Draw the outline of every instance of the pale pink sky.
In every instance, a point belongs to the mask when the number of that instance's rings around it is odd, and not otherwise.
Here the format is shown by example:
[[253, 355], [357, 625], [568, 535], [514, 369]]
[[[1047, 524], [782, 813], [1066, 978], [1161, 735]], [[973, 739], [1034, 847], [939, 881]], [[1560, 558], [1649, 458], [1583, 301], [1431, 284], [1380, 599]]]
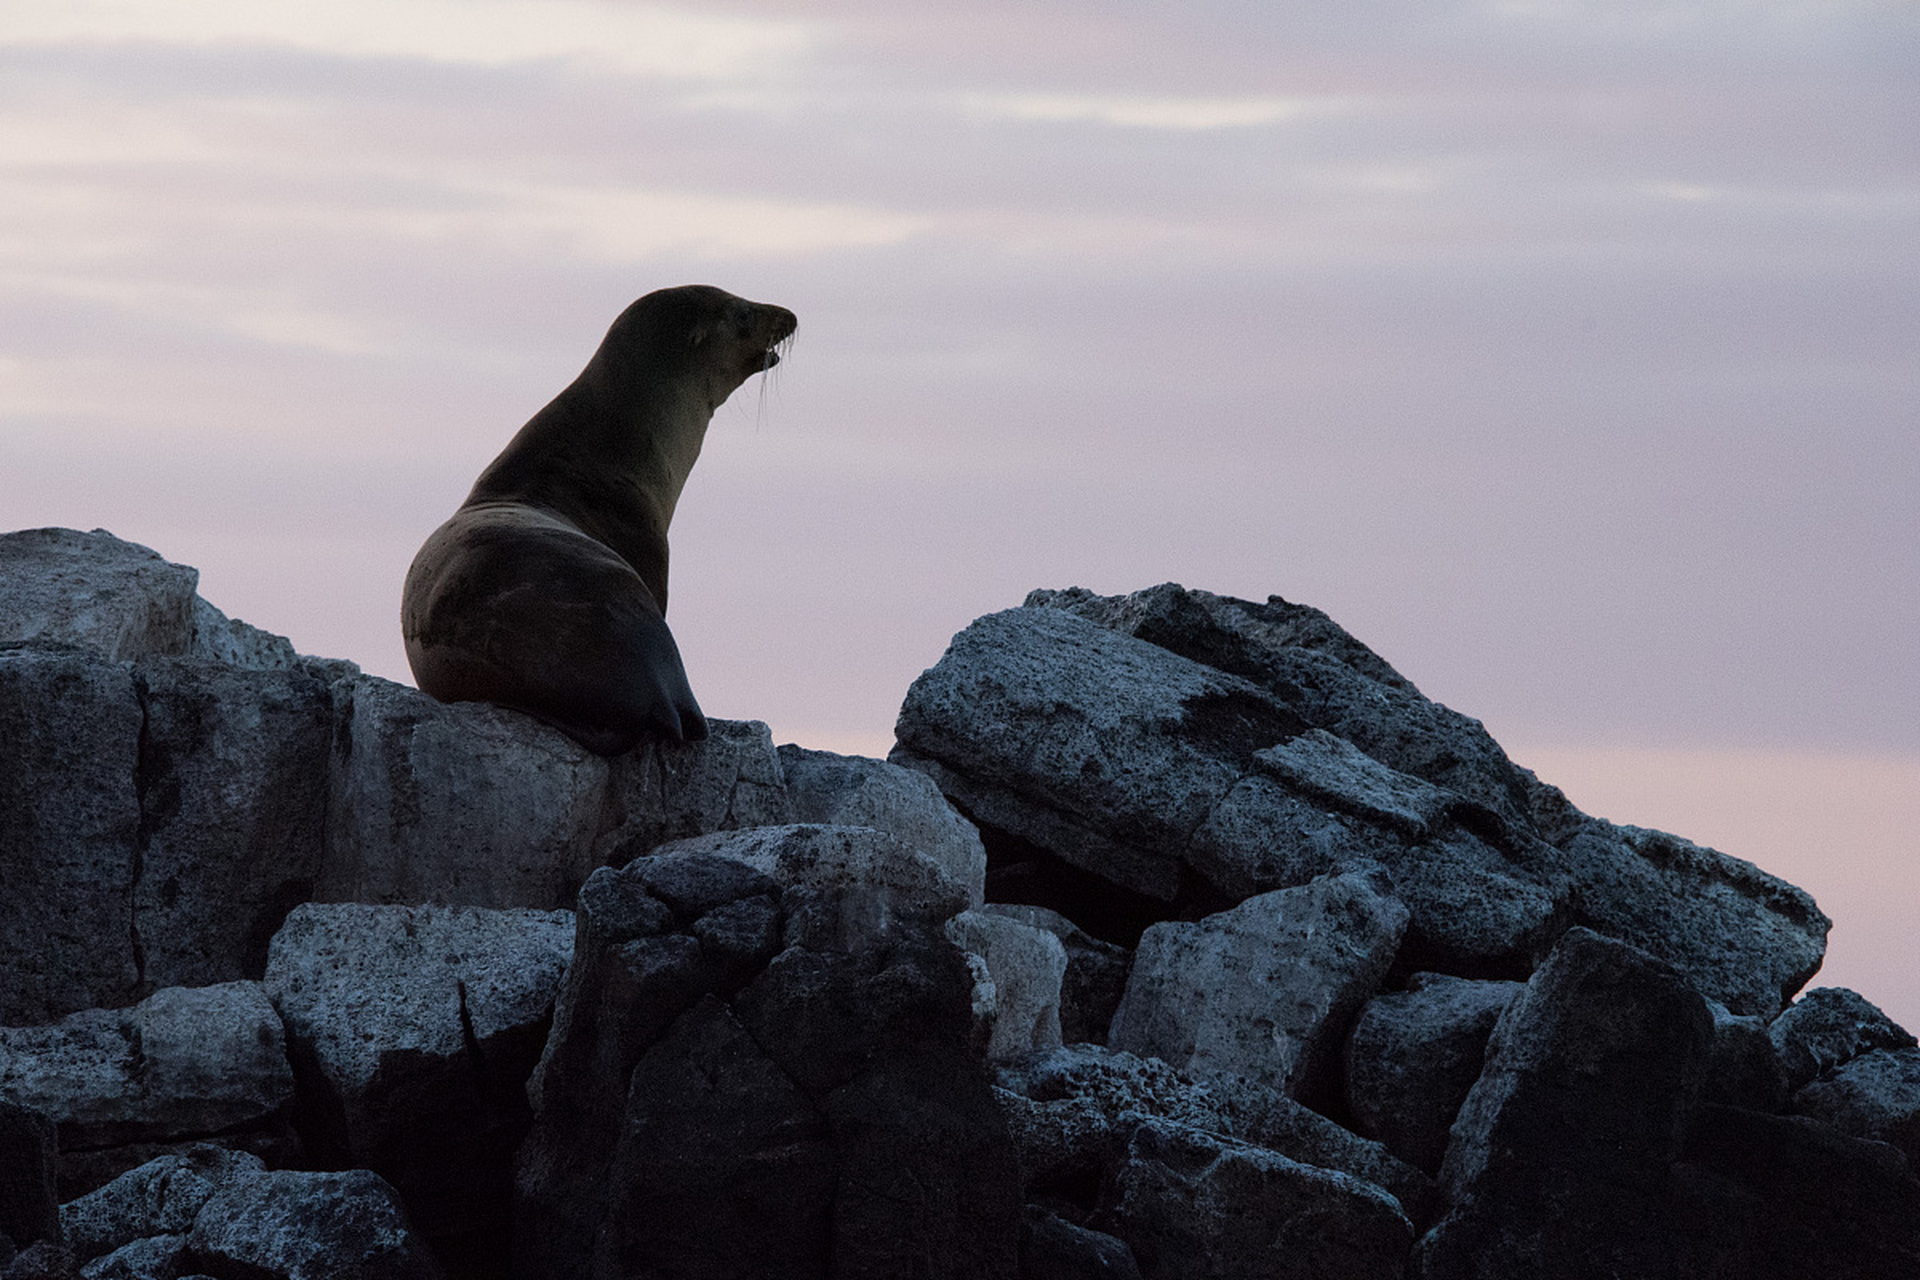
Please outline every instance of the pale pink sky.
[[401, 680], [397, 587], [412, 552], [516, 427], [574, 375], [619, 307], [652, 287], [702, 281], [794, 308], [802, 324], [793, 358], [719, 414], [674, 526], [673, 624], [704, 706], [816, 746], [884, 752], [901, 694], [965, 622], [1046, 585], [1125, 591], [1161, 581], [1316, 604], [1593, 811], [1707, 841], [1809, 887], [1839, 922], [1824, 982], [1849, 984], [1920, 1026], [1920, 205], [1920, 8], [1862, 0], [1509, 0], [1503, 3], [711, 3], [683, 8], [593, 0], [57, 0], [0, 8], [0, 526], [101, 526], [203, 569], [203, 594], [239, 617]]

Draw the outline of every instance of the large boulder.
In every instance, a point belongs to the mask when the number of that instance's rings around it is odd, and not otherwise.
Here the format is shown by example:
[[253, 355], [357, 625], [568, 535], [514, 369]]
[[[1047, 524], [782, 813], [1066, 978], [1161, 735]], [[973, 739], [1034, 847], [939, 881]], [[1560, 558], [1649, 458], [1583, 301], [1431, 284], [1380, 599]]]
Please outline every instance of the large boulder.
[[124, 1005], [137, 997], [142, 967], [129, 921], [142, 832], [138, 772], [143, 714], [130, 669], [78, 649], [0, 648], [0, 882], [6, 886], [0, 909], [0, 1024], [40, 1023], [91, 1007]]
[[549, 1030], [553, 1002], [572, 949], [572, 912], [462, 907], [307, 904], [296, 909], [273, 940], [265, 985], [284, 1021], [301, 1084], [301, 1121], [313, 1162], [375, 1170], [400, 1193], [418, 1227], [449, 1258], [497, 1257], [507, 1248], [512, 1156], [530, 1120], [524, 1089]]
[[545, 1054], [531, 1088], [536, 1120], [518, 1159], [516, 1265], [520, 1276], [624, 1274], [991, 1277], [1015, 1274], [1018, 1230], [1016, 1166], [981, 1063], [969, 1052], [971, 971], [941, 929], [968, 896], [938, 865], [873, 829], [805, 825], [685, 841], [589, 879], [580, 896], [575, 950]]
[[1134, 1128], [1147, 1118], [1160, 1119], [1278, 1153], [1305, 1165], [1338, 1171], [1391, 1193], [1411, 1220], [1423, 1221], [1433, 1196], [1432, 1180], [1387, 1152], [1379, 1143], [1364, 1139], [1279, 1092], [1239, 1078], [1196, 1081], [1173, 1070], [1164, 1061], [1078, 1044], [999, 1068], [996, 1095], [1006, 1116], [1030, 1195], [1081, 1201], [1080, 1208], [1092, 1212], [1098, 1188], [1110, 1184], [1125, 1159]]
[[1915, 1047], [1916, 1038], [1857, 993], [1845, 988], [1819, 988], [1808, 991], [1770, 1022], [1768, 1035], [1785, 1073], [1788, 1090], [1796, 1090], [1875, 1049], [1899, 1049]]
[[1486, 1044], [1501, 1015], [1524, 988], [1521, 983], [1462, 979], [1434, 974], [1416, 974], [1405, 991], [1380, 994], [1365, 1005], [1347, 1038], [1344, 1057], [1345, 1100], [1360, 1132], [1385, 1144], [1394, 1154], [1429, 1173], [1439, 1170], [1454, 1118], [1482, 1071]]
[[1347, 1022], [1379, 985], [1392, 962], [1409, 917], [1406, 908], [1361, 875], [1343, 875], [1254, 897], [1234, 908], [1193, 923], [1168, 922], [1150, 927], [1141, 939], [1124, 996], [1112, 1024], [1108, 1042], [1114, 1049], [1158, 1057], [1200, 1079], [1236, 1075], [1296, 1096], [1329, 1083]]
[[1675, 1278], [1710, 1274], [1689, 1250], [1686, 1205], [1673, 1169], [1708, 1060], [1714, 1026], [1706, 1003], [1670, 965], [1583, 928], [1570, 931], [1501, 1017], [1488, 1046], [1484, 1071], [1460, 1110], [1440, 1173], [1448, 1211], [1421, 1243], [1418, 1274], [1428, 1280], [1458, 1277]]
[[368, 1171], [303, 1172], [260, 1171], [231, 1178], [201, 1206], [185, 1245], [188, 1264], [213, 1275], [263, 1280], [333, 1280], [347, 1275], [362, 1280], [440, 1280], [442, 1273], [423, 1241], [413, 1232], [397, 1196], [382, 1180]]
[[202, 1207], [230, 1179], [265, 1168], [258, 1156], [199, 1144], [176, 1154], [157, 1158], [124, 1173], [100, 1187], [61, 1206], [60, 1221], [67, 1242], [82, 1263], [111, 1254], [138, 1242], [167, 1236], [175, 1253], [184, 1248], [186, 1234], [191, 1231]]
[[312, 896], [321, 867], [334, 706], [325, 682], [304, 670], [248, 670], [203, 659], [149, 658], [135, 664], [134, 677], [144, 716], [137, 784], [141, 810], [138, 875], [132, 890], [131, 923], [146, 987], [197, 986], [261, 975], [269, 941], [290, 908]]
[[1526, 773], [1513, 765], [1479, 722], [1429, 700], [1384, 660], [1317, 609], [1270, 597], [1263, 605], [1168, 583], [1125, 596], [1103, 597], [1080, 588], [1034, 591], [1027, 596], [1026, 607], [1062, 610], [1145, 641], [1203, 665], [1252, 681], [1277, 697], [1304, 722], [1346, 740], [1393, 771], [1427, 781], [1486, 809], [1509, 823], [1524, 826], [1529, 807]]
[[257, 982], [235, 982], [203, 988], [169, 988], [128, 1009], [82, 1011], [50, 1025], [0, 1028], [0, 1094], [53, 1120], [59, 1135], [59, 1179], [63, 1199], [83, 1193], [156, 1156], [204, 1142], [286, 1158], [296, 1151], [289, 1124], [294, 1084], [279, 1018]]
[[1856, 1056], [1828, 1076], [1808, 1084], [1794, 1095], [1793, 1108], [1796, 1113], [1823, 1121], [1844, 1134], [1889, 1143], [1904, 1152], [1914, 1168], [1920, 1171], [1920, 1048], [1908, 1047], [1897, 1049], [1878, 1049]]
[[888, 832], [905, 845], [931, 857], [967, 889], [972, 907], [983, 902], [986, 853], [975, 827], [958, 814], [926, 775], [887, 761], [806, 749], [790, 743], [779, 747], [779, 759], [792, 809], [792, 821], [843, 826], [869, 826]]

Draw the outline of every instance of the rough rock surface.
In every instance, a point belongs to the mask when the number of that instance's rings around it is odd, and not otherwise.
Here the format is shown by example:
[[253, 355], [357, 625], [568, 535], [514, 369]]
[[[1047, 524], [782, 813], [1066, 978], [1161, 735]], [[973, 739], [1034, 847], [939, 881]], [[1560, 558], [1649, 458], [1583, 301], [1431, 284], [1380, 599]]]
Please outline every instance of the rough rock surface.
[[968, 891], [971, 906], [983, 903], [986, 853], [975, 827], [959, 814], [925, 775], [886, 761], [805, 749], [792, 743], [779, 747], [779, 758], [792, 808], [792, 821], [830, 825], [869, 826], [888, 832], [903, 844], [932, 858]]
[[1029, 904], [987, 903], [980, 910], [1051, 932], [1062, 944], [1067, 962], [1060, 993], [1061, 1040], [1065, 1043], [1104, 1043], [1114, 1014], [1124, 993], [1133, 955], [1129, 950], [1095, 938], [1059, 912]]
[[1174, 1071], [1164, 1061], [1079, 1044], [1000, 1068], [996, 1089], [1030, 1190], [1037, 1194], [1083, 1200], [1082, 1209], [1093, 1210], [1095, 1189], [1111, 1180], [1126, 1152], [1133, 1128], [1145, 1118], [1162, 1119], [1276, 1152], [1304, 1164], [1341, 1172], [1389, 1191], [1412, 1218], [1423, 1221], [1434, 1190], [1431, 1179], [1391, 1155], [1379, 1144], [1357, 1136], [1283, 1094], [1237, 1077], [1198, 1083]]
[[1568, 933], [1502, 1016], [1487, 1049], [1486, 1068], [1461, 1108], [1440, 1176], [1449, 1211], [1421, 1243], [1418, 1274], [1431, 1280], [1473, 1276], [1685, 1277], [1703, 1274], [1700, 1258], [1675, 1245], [1686, 1237], [1683, 1204], [1672, 1170], [1707, 1062], [1713, 1023], [1705, 1002], [1673, 968], [1627, 945], [1576, 928]]
[[275, 1280], [333, 1280], [347, 1274], [359, 1280], [439, 1280], [441, 1272], [427, 1247], [411, 1230], [393, 1190], [369, 1171], [339, 1172], [265, 1171], [238, 1176], [226, 1182], [200, 1209], [185, 1248], [191, 1264], [214, 1275], [271, 1277]]
[[1767, 1032], [1784, 1070], [1788, 1089], [1795, 1090], [1872, 1050], [1912, 1048], [1917, 1039], [1858, 994], [1845, 988], [1819, 988], [1807, 991], [1772, 1021]]
[[136, 997], [142, 968], [130, 928], [130, 893], [137, 876], [141, 813], [135, 782], [143, 717], [129, 669], [78, 649], [0, 648], [0, 880], [6, 887], [0, 918], [0, 1023], [37, 1023], [91, 1007], [124, 1005]]
[[331, 1166], [374, 1169], [400, 1193], [414, 1222], [448, 1256], [481, 1257], [504, 1252], [510, 1211], [511, 1159], [530, 1119], [523, 1090], [544, 1044], [554, 1000], [571, 951], [574, 922], [571, 912], [461, 907], [308, 904], [295, 909], [273, 941], [265, 985], [285, 1023], [292, 1056], [302, 1075], [301, 1127], [312, 1156]]
[[1524, 986], [1514, 982], [1476, 981], [1433, 974], [1416, 974], [1404, 992], [1384, 994], [1366, 1003], [1345, 1043], [1345, 1097], [1360, 1132], [1383, 1143], [1392, 1153], [1427, 1172], [1437, 1172], [1446, 1150], [1450, 1127], [1469, 1091], [1481, 1075], [1486, 1044], [1498, 1019]]
[[[990, 1062], [1005, 1061], [1061, 1047], [1061, 985], [1068, 965], [1065, 947], [1053, 932], [1000, 915], [972, 910], [955, 915], [946, 925], [946, 936], [964, 951], [980, 958], [992, 987], [992, 1021], [985, 1051]], [[985, 1003], [976, 995], [976, 1004]]]
[[1346, 1175], [1302, 1164], [1277, 1154], [1163, 1120], [1148, 1120], [1135, 1127], [1110, 1200], [1096, 1219], [1129, 1243], [1147, 1280], [1236, 1280], [1253, 1275], [1283, 1280], [1399, 1280], [1414, 1232], [1397, 1201], [1379, 1188]]
[[1199, 1079], [1234, 1074], [1296, 1096], [1330, 1073], [1349, 1019], [1385, 975], [1407, 923], [1407, 908], [1383, 894], [1364, 876], [1327, 877], [1300, 887], [1262, 895], [1195, 923], [1164, 923], [1148, 929], [1137, 950], [1127, 989], [1113, 1022], [1108, 1042], [1113, 1048], [1158, 1057]]
[[968, 1050], [971, 973], [939, 925], [967, 896], [934, 862], [867, 828], [797, 826], [682, 842], [621, 868], [596, 871], [581, 892], [576, 949], [534, 1085], [535, 1125], [519, 1156], [516, 1255], [521, 1276], [659, 1274], [822, 1276], [917, 1274], [990, 1277], [1014, 1274], [1018, 1202], [1013, 1157], [981, 1064]]
[[[905, 699], [894, 763], [775, 746], [764, 724], [716, 720], [705, 744], [653, 745], [604, 761], [516, 713], [435, 702], [232, 620], [194, 594], [194, 572], [108, 535], [52, 530], [0, 538], [0, 1023], [0, 1278], [290, 1280], [297, 1276], [796, 1276], [1272, 1275], [1862, 1277], [1920, 1275], [1914, 1040], [1850, 992], [1816, 991], [1779, 1013], [1819, 960], [1827, 921], [1801, 892], [1713, 849], [1591, 818], [1503, 754], [1477, 722], [1435, 704], [1319, 611], [1161, 587], [1119, 598], [1051, 591], [969, 626]], [[1377, 1134], [1444, 1175], [1439, 1182], [1351, 1128]], [[254, 984], [272, 960], [278, 1011]]]
[[293, 1099], [293, 1075], [289, 1068], [280, 1020], [257, 982], [235, 982], [204, 988], [169, 988], [128, 1009], [83, 1011], [46, 1026], [0, 1028], [0, 1095], [39, 1111], [58, 1126], [62, 1198], [82, 1193], [164, 1152], [205, 1141], [287, 1157], [293, 1150], [288, 1118]]
[[1843, 1134], [1890, 1143], [1905, 1153], [1913, 1168], [1920, 1171], [1920, 1048], [1876, 1049], [1851, 1059], [1828, 1076], [1809, 1084], [1793, 1095], [1794, 1112], [1820, 1120]]

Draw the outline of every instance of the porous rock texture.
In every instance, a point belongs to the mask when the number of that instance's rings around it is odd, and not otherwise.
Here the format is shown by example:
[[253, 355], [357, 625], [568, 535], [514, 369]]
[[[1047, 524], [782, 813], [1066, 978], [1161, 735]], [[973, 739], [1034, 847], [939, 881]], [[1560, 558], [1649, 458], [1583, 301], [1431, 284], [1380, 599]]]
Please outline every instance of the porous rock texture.
[[1404, 1277], [1888, 1277], [1920, 1274], [1914, 1039], [1851, 991], [1796, 992], [1819, 964], [1827, 922], [1805, 894], [1738, 860], [1665, 834], [1597, 821], [1508, 758], [1477, 721], [1435, 704], [1319, 610], [1163, 586], [1121, 597], [1053, 590], [971, 624], [906, 695], [889, 762], [775, 745], [764, 724], [718, 721], [704, 744], [650, 744], [608, 761], [516, 712], [434, 701], [229, 619], [194, 594], [195, 572], [102, 532], [36, 530], [0, 537], [0, 1277], [108, 1280], [633, 1277]]

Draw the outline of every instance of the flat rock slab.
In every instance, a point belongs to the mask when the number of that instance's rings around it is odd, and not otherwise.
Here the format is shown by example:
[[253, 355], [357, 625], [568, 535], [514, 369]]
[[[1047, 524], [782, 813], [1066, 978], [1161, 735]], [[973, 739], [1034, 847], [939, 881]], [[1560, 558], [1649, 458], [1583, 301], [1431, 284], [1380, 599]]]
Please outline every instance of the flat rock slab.
[[294, 1091], [280, 1020], [258, 982], [235, 982], [204, 988], [169, 988], [128, 1009], [83, 1011], [51, 1025], [0, 1029], [0, 1094], [42, 1113], [58, 1127], [62, 1198], [80, 1194], [168, 1150], [203, 1141], [288, 1154], [292, 1139], [287, 1125]]
[[1140, 941], [1125, 995], [1113, 1020], [1109, 1043], [1114, 1049], [1158, 1057], [1198, 1079], [1234, 1074], [1295, 1096], [1329, 1072], [1348, 1019], [1377, 988], [1393, 960], [1408, 919], [1408, 910], [1363, 876], [1345, 874], [1262, 895], [1195, 923], [1168, 922], [1150, 927]]

